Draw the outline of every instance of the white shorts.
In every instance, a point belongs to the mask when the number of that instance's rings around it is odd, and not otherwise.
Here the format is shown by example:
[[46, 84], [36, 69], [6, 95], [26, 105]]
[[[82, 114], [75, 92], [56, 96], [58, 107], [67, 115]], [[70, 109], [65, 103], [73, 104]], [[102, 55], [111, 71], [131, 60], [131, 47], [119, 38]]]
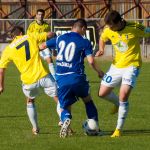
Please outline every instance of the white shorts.
[[41, 51], [40, 52], [40, 56], [45, 60], [47, 58], [52, 57], [52, 54], [50, 50], [48, 49], [50, 48], [47, 48]]
[[130, 86], [134, 87], [136, 82], [137, 77], [139, 73], [139, 68], [132, 66], [130, 66], [126, 68], [117, 68], [113, 65], [111, 65], [110, 69], [108, 71], [104, 76], [101, 83], [103, 85], [105, 85], [109, 87], [115, 87], [122, 84], [130, 85]]
[[47, 76], [42, 78], [35, 83], [28, 85], [24, 84], [22, 85], [23, 93], [24, 93], [26, 97], [33, 99], [37, 96], [39, 92], [38, 92], [40, 88], [43, 88], [45, 93], [49, 96], [52, 97], [57, 96], [57, 88], [56, 83], [51, 75], [47, 75]]

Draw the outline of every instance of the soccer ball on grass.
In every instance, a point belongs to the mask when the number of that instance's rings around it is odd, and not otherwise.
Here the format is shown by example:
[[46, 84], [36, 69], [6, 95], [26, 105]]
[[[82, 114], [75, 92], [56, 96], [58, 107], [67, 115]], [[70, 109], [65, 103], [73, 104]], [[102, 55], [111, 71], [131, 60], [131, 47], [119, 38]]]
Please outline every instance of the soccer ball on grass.
[[83, 124], [82, 126], [85, 133], [85, 134], [90, 136], [94, 136], [98, 135], [99, 131], [99, 129], [98, 122], [96, 120], [92, 119], [87, 119]]

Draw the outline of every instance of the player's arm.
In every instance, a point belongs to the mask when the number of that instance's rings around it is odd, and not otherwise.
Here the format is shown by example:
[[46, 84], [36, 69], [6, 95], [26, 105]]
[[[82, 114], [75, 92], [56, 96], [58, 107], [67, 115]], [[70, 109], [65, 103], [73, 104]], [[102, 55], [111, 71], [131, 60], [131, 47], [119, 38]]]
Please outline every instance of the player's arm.
[[55, 38], [57, 37], [53, 38], [47, 41], [42, 43], [41, 45], [40, 43], [39, 49], [42, 50], [43, 50], [47, 48], [52, 49], [56, 49], [56, 39], [58, 38]]
[[0, 95], [4, 90], [4, 80], [5, 68], [0, 68]]
[[105, 42], [101, 39], [99, 41], [99, 50], [97, 51], [95, 56], [97, 57], [103, 55], [104, 53], [105, 46]]
[[8, 65], [11, 60], [9, 58], [9, 47], [6, 47], [4, 51], [3, 49], [2, 55], [0, 61], [0, 95], [4, 90], [4, 79], [5, 69], [6, 69]]
[[106, 26], [103, 31], [100, 37], [99, 42], [99, 49], [96, 54], [95, 56], [97, 57], [103, 55], [104, 54], [105, 46], [106, 41], [108, 41], [108, 33], [109, 31], [107, 26]]
[[100, 69], [99, 68], [96, 63], [92, 54], [93, 52], [91, 43], [88, 41], [87, 40], [87, 45], [85, 51], [85, 55], [87, 58], [88, 63], [92, 66], [93, 69], [97, 72], [99, 77], [102, 78], [104, 74], [102, 70]]
[[101, 79], [104, 75], [104, 72], [100, 69], [99, 68], [96, 63], [93, 56], [92, 55], [88, 55], [87, 58], [88, 62], [92, 67], [98, 74], [98, 75]]

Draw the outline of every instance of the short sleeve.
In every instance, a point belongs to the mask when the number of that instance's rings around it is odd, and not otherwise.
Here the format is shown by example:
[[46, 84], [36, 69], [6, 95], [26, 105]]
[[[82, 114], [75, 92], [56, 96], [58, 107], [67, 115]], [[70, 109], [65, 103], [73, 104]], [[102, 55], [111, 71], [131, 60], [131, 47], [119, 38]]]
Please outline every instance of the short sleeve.
[[50, 49], [56, 49], [56, 43], [57, 37], [51, 39], [47, 41], [46, 42], [46, 46]]
[[100, 39], [101, 40], [105, 42], [109, 40], [108, 35], [107, 37], [108, 34], [107, 33], [108, 27], [104, 28], [104, 29], [101, 34]]
[[11, 60], [10, 61], [9, 54], [9, 47], [7, 47], [3, 50], [2, 55], [0, 61], [0, 68], [7, 68], [8, 65]]

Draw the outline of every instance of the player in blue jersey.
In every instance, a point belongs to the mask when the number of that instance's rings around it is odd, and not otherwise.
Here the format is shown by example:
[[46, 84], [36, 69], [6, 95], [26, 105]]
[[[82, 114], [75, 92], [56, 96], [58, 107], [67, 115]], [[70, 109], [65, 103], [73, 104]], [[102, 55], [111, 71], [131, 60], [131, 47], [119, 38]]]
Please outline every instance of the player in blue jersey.
[[89, 83], [86, 78], [86, 76], [84, 72], [84, 58], [86, 57], [88, 61], [88, 62], [97, 73], [99, 77], [103, 77], [104, 73], [96, 66], [92, 53], [93, 53], [92, 46], [89, 40], [83, 37], [86, 31], [87, 27], [86, 21], [83, 19], [77, 19], [74, 23], [72, 28], [72, 32], [64, 34], [56, 38], [49, 40], [41, 45], [40, 48], [43, 49], [47, 47], [52, 49], [56, 47], [58, 54], [57, 53], [56, 64], [56, 79], [58, 86], [58, 95], [60, 103], [62, 109], [61, 118], [63, 124], [60, 131], [60, 137], [64, 138], [65, 137], [67, 136], [69, 127], [71, 122], [72, 115], [71, 114], [71, 105], [77, 101], [79, 96], [80, 97], [81, 97], [85, 105], [87, 115], [88, 119], [94, 119], [96, 120], [98, 125], [98, 115], [97, 110], [93, 101], [90, 95], [89, 88]]

